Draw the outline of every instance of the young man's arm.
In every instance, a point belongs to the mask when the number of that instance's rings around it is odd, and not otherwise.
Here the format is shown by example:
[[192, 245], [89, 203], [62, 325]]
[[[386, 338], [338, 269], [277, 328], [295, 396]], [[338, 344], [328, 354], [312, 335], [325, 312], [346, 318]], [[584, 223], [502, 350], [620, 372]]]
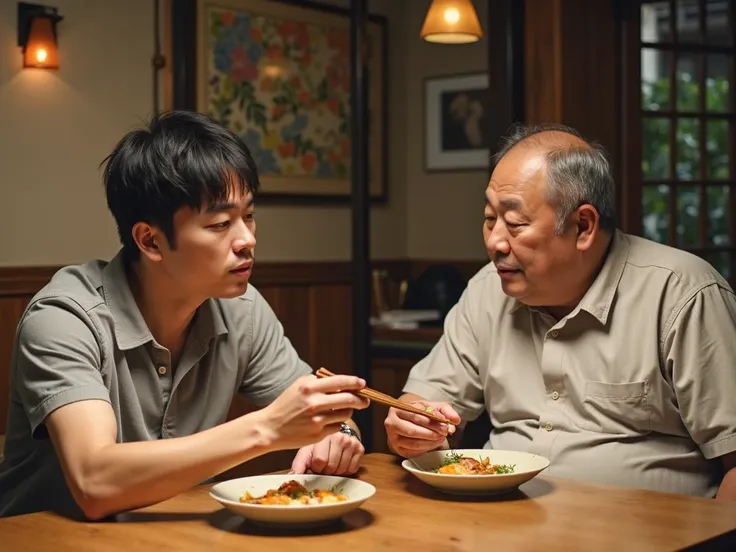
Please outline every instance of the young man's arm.
[[[283, 388], [302, 375], [312, 373], [312, 368], [303, 361], [285, 334], [283, 327], [268, 303], [255, 287], [249, 286], [244, 301], [251, 301], [251, 308], [253, 329], [247, 349], [242, 350], [242, 355], [249, 359], [248, 369], [238, 391], [259, 407], [267, 405], [278, 396]], [[292, 465], [292, 470], [296, 473], [303, 473], [307, 471], [332, 475], [348, 475], [356, 472], [365, 450], [360, 440], [360, 431], [354, 421], [348, 419], [346, 423], [358, 434], [358, 439], [337, 430], [318, 443], [302, 447], [297, 453]], [[346, 368], [332, 367], [335, 372], [344, 372]]]
[[196, 435], [157, 441], [118, 443], [118, 425], [101, 369], [103, 353], [93, 323], [75, 303], [59, 297], [35, 302], [23, 317], [18, 331], [12, 379], [28, 417], [29, 425], [35, 439], [51, 438], [68, 486], [75, 500], [88, 518], [97, 519], [116, 512], [147, 505], [169, 498], [239, 463], [271, 450], [294, 448], [316, 442], [337, 430], [340, 423], [349, 418], [354, 408], [364, 408], [367, 402], [348, 392], [335, 392], [361, 388], [366, 383], [350, 376], [321, 379], [311, 376], [300, 377], [266, 408]]
[[88, 518], [98, 519], [116, 512], [160, 502], [234, 466], [266, 452], [273, 446], [262, 424], [262, 412], [252, 413], [203, 432], [185, 437], [155, 441], [116, 444], [117, 422], [110, 403], [98, 400], [86, 400], [66, 405], [51, 413], [45, 423], [60, 461], [66, 480], [74, 499]]
[[355, 431], [359, 439], [363, 438], [362, 437], [361, 432], [359, 428], [355, 422], [351, 419], [346, 420], [346, 424]]
[[72, 403], [59, 408], [49, 415], [45, 422], [61, 464], [65, 478], [75, 500], [88, 518], [98, 519], [114, 513], [159, 502], [175, 495], [238, 464], [269, 451], [300, 446], [317, 441], [334, 432], [355, 408], [365, 408], [368, 403], [348, 391], [362, 388], [366, 383], [353, 376], [338, 376], [321, 380], [310, 376], [299, 379], [268, 407], [213, 428], [190, 436], [166, 440], [124, 443], [116, 443], [117, 423], [112, 409], [106, 401], [89, 400]]

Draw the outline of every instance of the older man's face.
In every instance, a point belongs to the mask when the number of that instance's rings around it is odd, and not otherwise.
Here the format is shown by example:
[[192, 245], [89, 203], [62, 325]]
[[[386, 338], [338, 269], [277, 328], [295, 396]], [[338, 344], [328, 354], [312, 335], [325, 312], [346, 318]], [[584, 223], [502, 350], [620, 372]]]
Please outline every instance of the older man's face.
[[562, 306], [577, 300], [580, 294], [579, 285], [580, 278], [575, 277], [580, 255], [576, 246], [576, 227], [571, 224], [560, 236], [555, 232], [556, 210], [545, 200], [546, 174], [545, 149], [516, 147], [504, 156], [495, 168], [486, 191], [485, 220], [483, 230], [486, 248], [500, 275], [503, 289], [506, 294], [529, 306]]

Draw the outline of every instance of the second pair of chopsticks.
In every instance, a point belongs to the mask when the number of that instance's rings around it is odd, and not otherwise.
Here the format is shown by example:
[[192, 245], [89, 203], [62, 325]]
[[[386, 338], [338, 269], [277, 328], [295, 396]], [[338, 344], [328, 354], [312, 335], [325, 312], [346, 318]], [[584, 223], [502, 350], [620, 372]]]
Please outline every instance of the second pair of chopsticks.
[[[424, 410], [404, 402], [398, 400], [388, 395], [367, 387], [355, 393], [374, 402], [380, 403], [401, 410], [417, 414], [422, 415], [436, 422], [453, 425], [458, 425], [440, 415], [436, 414], [431, 410]], [[316, 371], [316, 376], [322, 378], [334, 376], [335, 374], [322, 367]]]

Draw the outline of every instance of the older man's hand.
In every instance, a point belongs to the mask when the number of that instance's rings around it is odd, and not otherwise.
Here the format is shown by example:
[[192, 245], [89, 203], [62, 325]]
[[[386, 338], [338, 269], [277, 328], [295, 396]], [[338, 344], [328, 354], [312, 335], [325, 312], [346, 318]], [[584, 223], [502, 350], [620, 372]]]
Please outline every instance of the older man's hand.
[[[447, 447], [447, 436], [455, 432], [455, 426], [441, 423], [431, 420], [425, 416], [391, 408], [384, 423], [390, 449], [400, 456], [407, 458], [418, 456], [426, 452]], [[460, 423], [460, 417], [454, 409], [447, 403], [424, 401], [416, 401], [409, 404], [430, 411], [437, 412], [454, 423]]]

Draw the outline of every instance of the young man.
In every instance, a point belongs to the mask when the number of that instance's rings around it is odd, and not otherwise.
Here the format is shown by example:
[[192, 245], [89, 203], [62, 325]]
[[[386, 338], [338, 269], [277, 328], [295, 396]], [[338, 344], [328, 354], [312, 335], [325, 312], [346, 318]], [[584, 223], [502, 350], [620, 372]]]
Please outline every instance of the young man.
[[[236, 465], [272, 450], [301, 448], [291, 469], [296, 472], [355, 473], [364, 450], [355, 430], [345, 425], [354, 409], [364, 409], [368, 403], [348, 391], [362, 388], [366, 382], [348, 375], [318, 380], [296, 354], [269, 305], [248, 282], [253, 267], [255, 246], [254, 196], [260, 187], [256, 167], [247, 147], [237, 136], [200, 114], [178, 111], [155, 118], [147, 128], [126, 134], [106, 161], [104, 176], [108, 206], [116, 221], [123, 249], [110, 263], [98, 261], [63, 269], [31, 301], [18, 326], [11, 369], [11, 395], [4, 459], [0, 467], [0, 517], [50, 509], [98, 519], [114, 513], [162, 501]], [[232, 397], [237, 391], [264, 408], [224, 424]]]
[[[531, 452], [550, 458], [549, 475], [736, 501], [736, 370], [733, 351], [736, 340], [736, 298], [730, 286], [707, 262], [691, 254], [619, 232], [615, 226], [613, 179], [604, 152], [566, 127], [525, 128], [511, 136], [501, 153], [486, 190], [484, 237], [491, 263], [475, 276], [446, 320], [444, 336], [428, 357], [412, 368], [402, 399], [409, 402], [426, 400], [452, 421], [473, 420], [486, 410], [493, 424], [487, 447]], [[391, 448], [408, 458], [445, 445], [447, 428], [427, 423], [426, 418], [391, 409], [385, 423]]]

